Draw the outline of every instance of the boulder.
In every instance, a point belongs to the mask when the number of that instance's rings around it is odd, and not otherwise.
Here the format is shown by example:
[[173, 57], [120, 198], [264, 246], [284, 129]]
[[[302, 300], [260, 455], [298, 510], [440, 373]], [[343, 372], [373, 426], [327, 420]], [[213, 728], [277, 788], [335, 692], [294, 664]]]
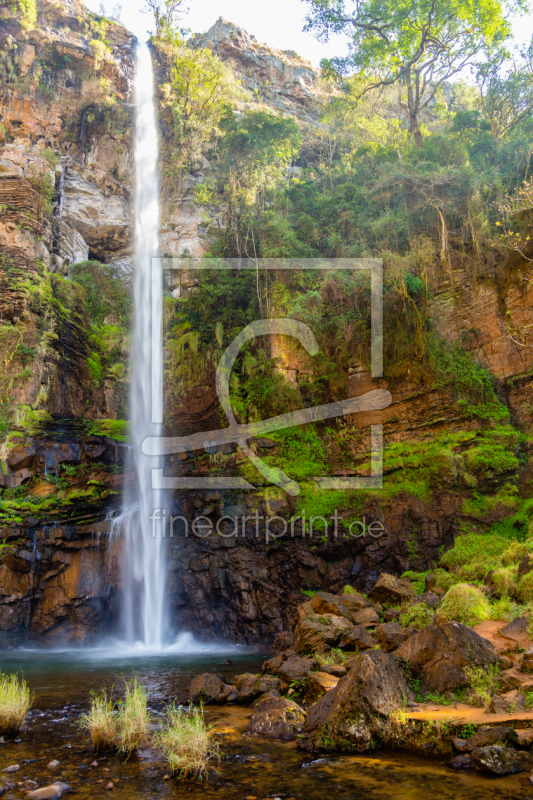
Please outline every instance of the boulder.
[[410, 581], [385, 573], [381, 573], [374, 587], [368, 594], [369, 599], [373, 601], [387, 604], [396, 605], [409, 600], [414, 596], [414, 589]]
[[383, 615], [384, 622], [396, 622], [400, 620], [401, 614], [398, 609], [391, 608], [386, 610]]
[[305, 719], [305, 713], [297, 704], [284, 698], [270, 696], [261, 699], [255, 704], [253, 713], [247, 729], [247, 734], [255, 734], [275, 739], [280, 739], [286, 741], [293, 739], [302, 732]]
[[366, 607], [352, 614], [352, 619], [353, 623], [365, 628], [372, 628], [381, 622], [378, 612], [372, 607]]
[[514, 774], [533, 769], [533, 754], [523, 750], [518, 751], [513, 748], [508, 748], [498, 744], [477, 747], [471, 753], [471, 757], [474, 764], [477, 769], [501, 776]]
[[279, 691], [281, 686], [281, 682], [278, 678], [271, 676], [263, 676], [255, 674], [246, 673], [236, 676], [233, 680], [234, 684], [237, 690], [237, 694], [235, 701], [239, 703], [251, 703], [260, 696], [271, 691]]
[[206, 704], [213, 703], [222, 703], [226, 701], [229, 695], [234, 692], [234, 688], [230, 685], [225, 684], [223, 677], [219, 675], [211, 673], [205, 673], [194, 678], [189, 687], [188, 700], [189, 703], [202, 703]]
[[433, 609], [437, 608], [440, 604], [442, 599], [439, 595], [431, 591], [429, 591], [422, 594], [415, 596], [410, 605], [415, 605], [425, 603], [428, 607]]
[[331, 665], [321, 665], [320, 668], [321, 672], [328, 673], [326, 674], [332, 675], [338, 678], [343, 677], [348, 671], [347, 667], [343, 664], [335, 664]]
[[480, 636], [470, 628], [460, 623], [452, 622], [439, 625], [431, 625], [407, 639], [395, 653], [407, 662], [414, 677], [420, 679], [423, 689], [432, 692], [441, 693], [468, 685], [468, 680], [464, 672], [465, 666], [484, 667], [498, 662], [498, 658], [491, 643]]
[[276, 636], [273, 642], [273, 649], [274, 653], [279, 653], [284, 651], [292, 647], [295, 643], [295, 637], [294, 632], [287, 631], [283, 631]]
[[354, 650], [359, 651], [370, 649], [376, 645], [378, 641], [374, 634], [370, 633], [363, 627], [359, 625], [355, 625], [343, 631], [339, 644], [340, 648], [350, 651]]
[[324, 672], [310, 672], [307, 677], [305, 693], [305, 699], [310, 702], [314, 702], [327, 692], [336, 687], [336, 686], [340, 678]]
[[26, 793], [27, 800], [59, 800], [62, 796], [63, 793], [70, 791], [70, 788], [67, 784], [60, 782], [55, 783]]
[[283, 655], [280, 654], [264, 662], [262, 666], [262, 672], [268, 674], [277, 675], [282, 665], [286, 659]]
[[391, 652], [396, 649], [407, 640], [408, 636], [403, 631], [400, 625], [396, 622], [390, 622], [381, 624], [376, 627], [375, 634], [381, 648], [384, 652]]
[[278, 673], [278, 676], [281, 680], [290, 685], [293, 681], [302, 681], [310, 671], [318, 666], [313, 658], [292, 657], [283, 663]]
[[359, 752], [374, 749], [384, 718], [393, 711], [401, 707], [408, 694], [408, 688], [403, 674], [394, 658], [390, 655], [380, 651], [369, 651], [358, 655], [349, 673], [339, 681], [335, 688], [327, 692], [309, 709], [305, 725], [305, 731], [307, 735], [306, 747], [310, 749], [346, 749]]
[[309, 653], [322, 653], [338, 644], [341, 638], [343, 631], [351, 627], [351, 623], [343, 617], [334, 615], [328, 613], [318, 616], [314, 614], [306, 617], [298, 622], [295, 632], [295, 643], [297, 651], [304, 654]]
[[521, 671], [524, 672], [529, 673], [533, 672], [533, 647], [529, 647], [525, 652], [522, 659], [521, 666]]
[[514, 689], [524, 692], [533, 691], [533, 675], [526, 673], [518, 672], [514, 667], [503, 671], [501, 675], [504, 688], [510, 691]]
[[524, 709], [526, 699], [524, 694], [516, 689], [499, 696], [492, 697], [486, 713], [512, 713], [516, 711]]
[[480, 727], [474, 735], [466, 741], [465, 751], [470, 752], [476, 749], [490, 745], [497, 744], [512, 746], [518, 741], [518, 736], [516, 732], [513, 728], [501, 725], [496, 727], [486, 726]]

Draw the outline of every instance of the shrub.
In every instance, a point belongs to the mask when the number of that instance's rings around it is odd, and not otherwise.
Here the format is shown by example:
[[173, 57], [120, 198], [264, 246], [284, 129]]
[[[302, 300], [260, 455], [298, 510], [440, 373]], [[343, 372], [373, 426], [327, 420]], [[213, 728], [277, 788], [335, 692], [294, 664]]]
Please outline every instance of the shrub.
[[324, 653], [320, 654], [316, 653], [314, 656], [315, 659], [320, 666], [327, 665], [335, 665], [339, 664], [342, 665], [347, 659], [347, 655], [341, 650], [337, 648], [332, 648], [328, 653]]
[[147, 737], [150, 723], [150, 714], [147, 708], [147, 696], [145, 688], [139, 684], [136, 677], [126, 685], [125, 699], [119, 704], [118, 721], [118, 750], [120, 754], [125, 755], [127, 759], [133, 750], [137, 749]]
[[517, 577], [518, 567], [515, 563], [508, 566], [502, 567], [494, 571], [492, 577], [492, 581], [496, 594], [500, 596], [515, 596], [517, 591]]
[[14, 733], [18, 732], [24, 721], [33, 700], [32, 694], [25, 681], [17, 675], [5, 675], [0, 673], [0, 733]]
[[115, 749], [118, 745], [118, 735], [116, 715], [114, 713], [114, 705], [112, 699], [107, 697], [107, 691], [105, 690], [99, 695], [95, 693], [92, 694], [90, 711], [86, 714], [82, 715], [79, 720], [79, 726], [90, 734], [93, 742], [94, 749], [98, 751], [108, 749]]
[[508, 597], [504, 596], [491, 603], [491, 618], [495, 620], [500, 620], [511, 621], [518, 617], [524, 611], [523, 607], [514, 602]]
[[524, 603], [530, 603], [533, 599], [533, 572], [527, 572], [520, 580], [519, 585], [516, 593], [519, 600]]
[[465, 674], [470, 683], [470, 689], [467, 696], [468, 701], [473, 705], [480, 707], [487, 707], [492, 697], [500, 692], [501, 677], [499, 665], [492, 664], [485, 667], [479, 667], [465, 668]]
[[209, 768], [209, 761], [218, 756], [219, 750], [218, 743], [214, 742], [209, 727], [205, 724], [202, 707], [188, 710], [174, 707], [169, 709], [167, 721], [160, 733], [154, 735], [154, 743], [163, 755], [167, 761], [171, 772], [183, 779], [191, 777], [201, 780], [206, 776]]
[[435, 611], [429, 607], [428, 607], [426, 603], [420, 603], [409, 607], [401, 617], [401, 623], [402, 627], [409, 627], [410, 625], [414, 627], [418, 630], [421, 630], [432, 623], [435, 617]]
[[477, 587], [464, 583], [460, 583], [451, 587], [446, 594], [438, 611], [438, 615], [439, 621], [445, 622], [454, 620], [471, 626], [476, 625], [479, 621], [490, 618], [490, 607], [488, 601], [482, 591]]

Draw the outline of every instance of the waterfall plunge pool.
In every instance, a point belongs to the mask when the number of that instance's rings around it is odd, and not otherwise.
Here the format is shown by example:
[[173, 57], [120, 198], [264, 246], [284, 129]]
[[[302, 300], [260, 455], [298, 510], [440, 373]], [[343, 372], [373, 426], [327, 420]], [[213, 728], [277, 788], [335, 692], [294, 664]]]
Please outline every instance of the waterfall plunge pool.
[[[221, 673], [228, 681], [239, 672], [259, 672], [266, 654], [247, 648], [225, 648], [212, 652], [133, 655], [108, 648], [64, 651], [22, 650], [0, 653], [0, 669], [5, 672], [23, 672], [36, 697], [25, 727], [17, 737], [5, 737], [5, 744], [0, 745], [0, 770], [17, 763], [21, 769], [13, 775], [0, 775], [0, 782], [10, 779], [17, 787], [3, 795], [8, 800], [24, 797], [29, 779], [44, 787], [59, 779], [71, 785], [73, 800], [109, 797], [108, 785], [113, 782], [113, 797], [125, 800], [159, 797], [165, 800], [176, 798], [242, 800], [246, 798], [294, 800], [405, 800], [504, 800], [533, 798], [533, 790], [527, 773], [509, 778], [488, 778], [474, 772], [455, 773], [439, 760], [425, 760], [397, 752], [381, 752], [371, 755], [314, 757], [297, 749], [296, 743], [278, 742], [244, 734], [252, 711], [243, 706], [207, 706], [206, 715], [220, 735], [221, 758], [217, 773], [205, 785], [165, 779], [165, 762], [152, 747], [144, 747], [126, 763], [112, 754], [96, 756], [88, 739], [78, 728], [78, 716], [89, 708], [91, 692], [113, 687], [119, 696], [125, 681], [136, 675], [149, 691], [149, 702], [157, 725], [166, 705], [174, 700], [195, 675], [205, 672]], [[54, 758], [60, 762], [56, 769], [46, 767]], [[234, 664], [223, 664], [229, 657]]]

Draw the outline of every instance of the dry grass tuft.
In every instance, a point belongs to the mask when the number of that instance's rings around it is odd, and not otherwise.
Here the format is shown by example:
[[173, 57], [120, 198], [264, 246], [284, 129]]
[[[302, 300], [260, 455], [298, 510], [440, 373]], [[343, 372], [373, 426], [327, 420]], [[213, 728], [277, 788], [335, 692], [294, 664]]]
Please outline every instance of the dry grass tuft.
[[19, 731], [32, 704], [33, 696], [29, 688], [23, 678], [19, 678], [17, 674], [11, 675], [7, 675], [0, 673], [0, 733], [6, 734], [15, 733]]
[[192, 708], [188, 710], [173, 707], [169, 709], [167, 723], [159, 733], [154, 736], [154, 743], [167, 760], [171, 773], [175, 774], [182, 779], [191, 778], [202, 780], [207, 774], [210, 767], [209, 762], [220, 754], [218, 743], [213, 740], [212, 732], [205, 722], [202, 708]]
[[91, 700], [91, 708], [89, 712], [80, 717], [79, 724], [82, 729], [90, 733], [94, 747], [97, 751], [116, 748], [118, 744], [117, 719], [114, 713], [114, 705], [112, 699], [107, 697], [107, 692], [105, 689], [100, 695], [93, 693]]
[[125, 699], [120, 703], [118, 715], [118, 752], [127, 757], [145, 741], [148, 735], [150, 724], [150, 713], [147, 708], [147, 694], [145, 688], [139, 684], [136, 677], [126, 685]]

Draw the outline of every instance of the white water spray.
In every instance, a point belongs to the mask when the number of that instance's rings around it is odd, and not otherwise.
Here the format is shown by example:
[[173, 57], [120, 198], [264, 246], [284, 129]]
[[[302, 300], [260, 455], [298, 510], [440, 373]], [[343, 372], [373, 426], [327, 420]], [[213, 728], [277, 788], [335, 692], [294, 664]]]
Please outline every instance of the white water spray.
[[159, 207], [158, 144], [154, 97], [154, 79], [151, 55], [147, 43], [138, 46], [135, 82], [136, 123], [135, 148], [135, 272], [134, 285], [135, 325], [131, 357], [132, 367], [130, 408], [132, 449], [130, 466], [133, 474], [125, 489], [122, 522], [125, 533], [122, 574], [124, 599], [123, 608], [123, 625], [127, 641], [131, 644], [139, 642], [148, 650], [162, 649], [166, 625], [164, 543], [160, 522], [154, 529], [152, 519], [154, 510], [162, 508], [160, 492], [151, 488], [151, 469], [161, 467], [157, 459], [144, 457], [140, 447], [147, 436], [161, 436], [163, 405], [162, 295], [162, 277], [159, 271], [152, 269], [152, 258], [158, 256]]

